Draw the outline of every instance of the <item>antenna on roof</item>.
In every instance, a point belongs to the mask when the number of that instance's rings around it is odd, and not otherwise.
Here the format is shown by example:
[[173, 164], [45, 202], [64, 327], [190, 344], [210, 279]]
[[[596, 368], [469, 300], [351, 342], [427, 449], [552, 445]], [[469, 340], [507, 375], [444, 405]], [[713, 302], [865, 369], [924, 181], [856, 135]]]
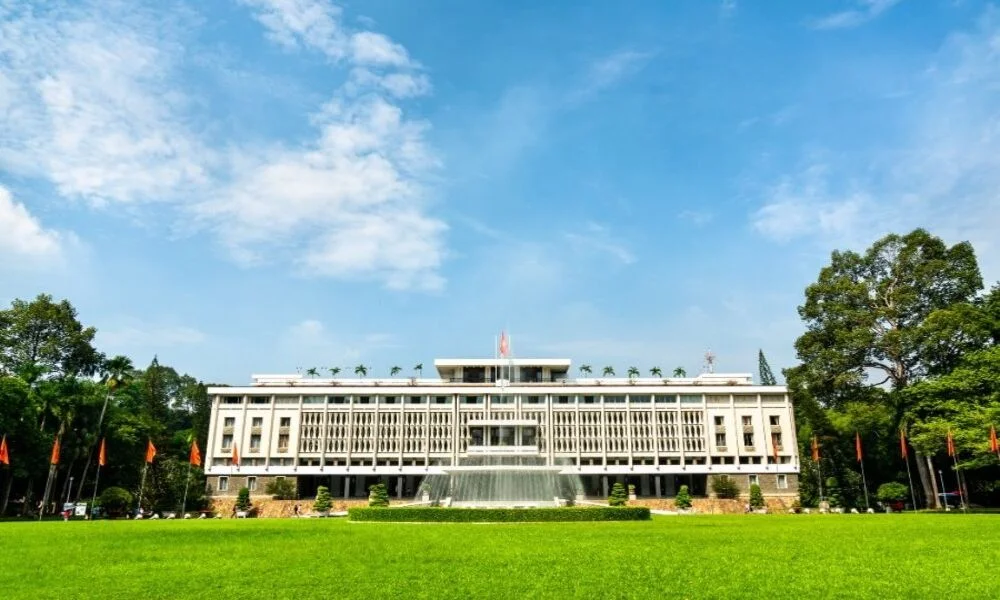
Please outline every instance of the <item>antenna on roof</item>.
[[705, 352], [704, 361], [703, 372], [710, 374], [714, 373], [714, 365], [716, 357], [714, 353], [710, 349]]

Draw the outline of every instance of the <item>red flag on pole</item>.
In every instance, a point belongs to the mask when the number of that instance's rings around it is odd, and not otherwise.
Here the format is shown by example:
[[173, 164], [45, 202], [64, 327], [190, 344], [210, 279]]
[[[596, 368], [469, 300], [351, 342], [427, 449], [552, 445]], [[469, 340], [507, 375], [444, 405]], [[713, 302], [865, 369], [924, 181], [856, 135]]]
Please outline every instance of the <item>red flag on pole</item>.
[[947, 452], [949, 456], [954, 457], [956, 453], [955, 450], [955, 446], [951, 430], [949, 428], [947, 435]]
[[234, 442], [232, 452], [232, 465], [239, 467], [240, 462], [239, 454], [238, 451], [237, 446]]
[[50, 464], [55, 465], [59, 464], [60, 456], [60, 442], [58, 436], [54, 440], [53, 448], [51, 453]]
[[900, 444], [901, 456], [904, 460], [908, 459], [908, 452], [906, 440], [905, 432], [902, 428], [900, 431]]
[[10, 465], [9, 458], [8, 449], [6, 440], [6, 436], [5, 434], [1, 440], [0, 438], [0, 464], [6, 465]]
[[99, 449], [98, 460], [98, 465], [102, 467], [106, 465], [106, 448], [105, 439], [101, 439], [101, 444]]
[[147, 445], [147, 449], [145, 459], [145, 463], [152, 463], [157, 453], [157, 451], [150, 439]]
[[197, 444], [196, 439], [192, 443], [189, 459], [189, 463], [193, 466], [201, 466], [202, 460], [200, 450]]
[[812, 458], [813, 462], [819, 462], [820, 458], [820, 448], [818, 442], [817, 436], [814, 435], [812, 441], [811, 449], [812, 453]]
[[502, 358], [507, 358], [509, 355], [509, 340], [505, 332], [501, 332], [499, 343], [499, 353]]
[[998, 439], [996, 430], [995, 426], [991, 425], [990, 434], [990, 448], [992, 452], [996, 452], [1000, 453], [1000, 442]]
[[863, 458], [862, 446], [859, 433], [856, 430], [856, 439], [855, 441], [857, 462], [861, 462]]

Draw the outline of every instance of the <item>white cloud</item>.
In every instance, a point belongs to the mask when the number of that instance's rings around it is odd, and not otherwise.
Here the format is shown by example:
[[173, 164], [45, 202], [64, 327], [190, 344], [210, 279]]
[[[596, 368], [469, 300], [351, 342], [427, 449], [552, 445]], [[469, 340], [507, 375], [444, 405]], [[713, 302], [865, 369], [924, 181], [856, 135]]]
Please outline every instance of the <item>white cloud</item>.
[[827, 246], [835, 244], [862, 248], [884, 233], [922, 227], [952, 243], [968, 239], [975, 246], [986, 281], [1000, 279], [1000, 250], [995, 233], [1000, 227], [1000, 11], [989, 8], [973, 30], [951, 35], [935, 57], [932, 65], [913, 79], [913, 94], [895, 100], [900, 103], [894, 113], [898, 121], [886, 125], [892, 131], [906, 132], [895, 136], [872, 132], [878, 142], [870, 152], [851, 152], [843, 157], [784, 176], [766, 189], [763, 206], [752, 215], [752, 225], [761, 233], [775, 239], [809, 238]]
[[280, 45], [290, 49], [306, 48], [320, 51], [336, 61], [342, 58], [348, 53], [348, 38], [340, 23], [342, 9], [332, 2], [325, 0], [238, 0], [243, 4], [253, 8], [255, 17], [265, 28], [268, 38]]
[[613, 86], [640, 71], [652, 57], [653, 53], [630, 50], [621, 50], [601, 58], [591, 64], [581, 84], [568, 95], [571, 103], [584, 101], [589, 99], [596, 94]]
[[358, 63], [384, 66], [407, 67], [413, 66], [406, 50], [400, 45], [393, 42], [384, 35], [369, 31], [362, 31], [352, 35], [350, 39], [353, 60]]
[[902, 0], [856, 0], [857, 8], [842, 11], [825, 16], [814, 21], [813, 26], [818, 29], [840, 29], [857, 27], [875, 19]]
[[720, 4], [719, 10], [720, 14], [723, 18], [728, 18], [732, 17], [736, 14], [738, 9], [738, 5], [736, 0], [722, 0]]
[[52, 3], [44, 9], [29, 5], [7, 8], [0, 22], [0, 157], [0, 168], [22, 174], [49, 178], [63, 196], [85, 198], [96, 203], [123, 202], [182, 197], [184, 190], [206, 183], [207, 152], [189, 130], [181, 114], [187, 101], [171, 84], [176, 61], [182, 53], [173, 39], [170, 19], [153, 22], [140, 9], [122, 14], [111, 5], [107, 10], [91, 10], [84, 6]]
[[596, 223], [590, 222], [579, 232], [566, 232], [562, 235], [577, 251], [596, 252], [609, 255], [617, 261], [624, 265], [629, 265], [636, 262], [636, 258], [632, 252], [621, 243], [613, 239], [610, 233], [606, 227]]
[[44, 228], [41, 224], [27, 209], [24, 205], [15, 201], [11, 193], [4, 187], [0, 185], [0, 229], [3, 233], [0, 237], [0, 257], [5, 263], [12, 264], [25, 260], [35, 264], [42, 264], [62, 261], [67, 235]]

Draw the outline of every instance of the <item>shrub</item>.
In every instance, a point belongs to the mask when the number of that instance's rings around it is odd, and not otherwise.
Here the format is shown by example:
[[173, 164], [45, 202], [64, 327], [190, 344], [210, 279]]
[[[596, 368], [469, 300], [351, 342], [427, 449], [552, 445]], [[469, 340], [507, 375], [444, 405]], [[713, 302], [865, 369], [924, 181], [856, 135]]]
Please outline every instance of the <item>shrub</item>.
[[113, 516], [125, 514], [133, 502], [133, 497], [131, 493], [122, 488], [113, 486], [105, 489], [99, 497], [97, 502], [105, 514]]
[[906, 485], [896, 482], [890, 482], [880, 485], [877, 491], [876, 496], [878, 500], [884, 503], [898, 502], [905, 501], [908, 495], [909, 489]]
[[317, 489], [317, 493], [313, 508], [317, 512], [324, 513], [329, 511], [331, 507], [331, 500], [329, 490], [326, 486], [319, 486]]
[[243, 487], [239, 490], [235, 505], [237, 511], [247, 512], [251, 510], [252, 506], [250, 499], [250, 493], [248, 487]]
[[735, 480], [727, 475], [722, 475], [713, 478], [712, 488], [717, 497], [723, 499], [733, 499], [738, 498], [740, 494], [740, 490], [739, 486]]
[[390, 509], [368, 508], [349, 508], [348, 513], [351, 521], [410, 522], [563, 522], [586, 521], [637, 521], [650, 519], [650, 511], [647, 507], [545, 508], [498, 508], [484, 509], [409, 507], [399, 507]]
[[765, 502], [759, 484], [752, 484], [750, 487], [750, 492], [749, 503], [752, 509], [761, 509], [765, 507]]
[[389, 499], [386, 485], [382, 483], [378, 483], [369, 487], [369, 507], [389, 507]]
[[614, 483], [611, 493], [608, 500], [609, 506], [620, 507], [627, 505], [628, 497], [626, 493], [625, 488], [622, 483]]
[[275, 499], [280, 500], [288, 500], [296, 498], [296, 487], [292, 480], [285, 478], [277, 478], [270, 481], [265, 488], [266, 493], [270, 495]]
[[679, 490], [675, 498], [675, 506], [679, 509], [689, 509], [693, 503], [690, 495], [688, 485], [682, 485]]
[[636, 488], [634, 484], [629, 484], [628, 487], [628, 491], [629, 497], [636, 495]]

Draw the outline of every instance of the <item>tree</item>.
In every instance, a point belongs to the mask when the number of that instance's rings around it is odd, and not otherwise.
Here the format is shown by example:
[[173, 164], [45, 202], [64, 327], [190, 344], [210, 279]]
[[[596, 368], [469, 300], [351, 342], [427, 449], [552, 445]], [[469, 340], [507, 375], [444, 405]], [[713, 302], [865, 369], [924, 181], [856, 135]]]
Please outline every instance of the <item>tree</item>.
[[236, 511], [245, 512], [251, 511], [252, 506], [249, 488], [243, 487], [238, 491], [238, 495], [235, 504]]
[[628, 499], [626, 489], [621, 482], [614, 483], [608, 500], [609, 506], [626, 506]]
[[41, 294], [32, 301], [14, 300], [10, 309], [0, 311], [0, 373], [11, 375], [31, 374], [26, 379], [29, 384], [40, 378], [86, 376], [95, 373], [101, 362], [101, 356], [92, 344], [97, 329], [83, 326], [78, 319], [76, 310], [66, 299], [56, 304], [50, 295]]
[[390, 370], [390, 376], [392, 377], [396, 377], [402, 370], [402, 368], [398, 366], [393, 366]]
[[317, 513], [327, 513], [331, 507], [331, 500], [329, 490], [326, 486], [319, 486], [317, 489], [317, 493], [313, 508]]
[[319, 376], [319, 371], [317, 367], [309, 367], [311, 368], [307, 369], [306, 374], [308, 377], [315, 378]]
[[904, 502], [909, 496], [909, 488], [904, 484], [896, 482], [889, 482], [880, 485], [876, 494], [876, 498], [881, 502], [885, 504], [900, 502]]
[[590, 376], [592, 373], [592, 367], [588, 364], [581, 364], [579, 368], [580, 375]]
[[387, 488], [384, 483], [378, 483], [369, 487], [369, 507], [389, 507], [389, 500]]
[[762, 349], [760, 349], [758, 357], [759, 367], [760, 385], [767, 386], [772, 386], [777, 385], [776, 379], [763, 353]]
[[682, 367], [677, 367], [672, 371], [672, 376], [676, 378], [682, 378], [687, 377], [686, 370]]
[[659, 378], [662, 377], [662, 370], [658, 367], [653, 366], [649, 371], [651, 376]]
[[603, 369], [603, 376], [606, 377], [611, 377], [615, 376], [615, 371], [613, 367], [611, 366], [605, 366]]
[[355, 366], [354, 373], [360, 378], [364, 378], [368, 373], [368, 367], [362, 364]]
[[755, 483], [750, 486], [749, 501], [750, 507], [756, 510], [763, 509], [765, 506], [765, 501], [759, 485]]
[[629, 379], [634, 379], [636, 378], [641, 374], [638, 368], [634, 366], [629, 366], [627, 373]]
[[[834, 251], [829, 265], [821, 270], [818, 280], [807, 287], [805, 303], [798, 310], [807, 330], [794, 343], [801, 363], [795, 374], [822, 407], [837, 408], [856, 400], [884, 403], [892, 412], [890, 430], [898, 430], [909, 407], [907, 395], [900, 393], [911, 384], [946, 367], [955, 356], [979, 343], [979, 327], [955, 330], [956, 318], [936, 311], [967, 311], [959, 305], [972, 304], [983, 285], [972, 247], [966, 242], [950, 247], [920, 228], [904, 236], [891, 234], [875, 242], [864, 254]], [[926, 498], [934, 498], [931, 460], [918, 452], [916, 463]], [[888, 385], [887, 394], [868, 394], [867, 389]]]
[[739, 497], [740, 491], [739, 486], [733, 478], [727, 475], [721, 475], [713, 478], [712, 485], [712, 489], [716, 496], [721, 499], [734, 499]]
[[415, 371], [417, 377], [421, 377], [422, 376], [423, 364], [419, 363], [414, 366], [414, 373]]
[[296, 487], [294, 481], [288, 478], [282, 477], [273, 479], [269, 481], [265, 489], [266, 493], [270, 495], [277, 500], [287, 500], [296, 498]]
[[674, 500], [676, 508], [684, 510], [689, 509], [692, 505], [692, 499], [690, 495], [688, 485], [681, 485], [679, 490]]
[[120, 487], [112, 486], [104, 489], [98, 499], [98, 503], [105, 515], [112, 516], [121, 516], [127, 513], [133, 502], [133, 497], [131, 493]]
[[339, 367], [329, 367], [328, 370], [330, 374], [331, 378], [336, 378], [339, 374], [341, 372], [341, 368]]

